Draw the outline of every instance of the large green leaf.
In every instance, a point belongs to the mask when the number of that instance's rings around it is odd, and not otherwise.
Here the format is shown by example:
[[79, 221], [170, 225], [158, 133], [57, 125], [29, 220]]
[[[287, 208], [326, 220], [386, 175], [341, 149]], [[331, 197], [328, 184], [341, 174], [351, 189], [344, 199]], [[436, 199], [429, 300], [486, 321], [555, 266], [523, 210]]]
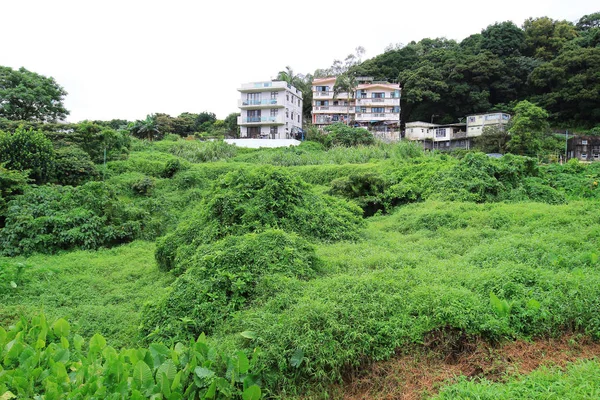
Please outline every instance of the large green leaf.
[[257, 385], [253, 385], [249, 387], [242, 393], [242, 396], [243, 400], [259, 400], [261, 397], [261, 389]]
[[157, 376], [162, 373], [165, 373], [166, 376], [169, 381], [170, 382], [174, 380], [177, 373], [177, 368], [171, 359], [167, 359], [163, 364], [161, 364], [157, 371]]
[[249, 361], [245, 353], [241, 351], [239, 351], [236, 358], [235, 365], [236, 370], [239, 375], [246, 374], [249, 368]]
[[105, 338], [101, 335], [97, 333], [90, 338], [89, 348], [90, 352], [95, 353], [99, 353], [105, 346], [106, 348], [106, 342]]
[[303, 360], [304, 356], [303, 350], [299, 348], [297, 348], [291, 358], [290, 361], [291, 366], [295, 368], [298, 368], [301, 364]]
[[152, 372], [149, 366], [145, 362], [140, 360], [136, 364], [133, 371], [133, 378], [134, 382], [137, 386], [137, 387], [145, 389], [148, 388], [154, 384], [154, 381], [152, 376]]
[[70, 324], [63, 318], [59, 318], [61, 319], [56, 320], [52, 328], [55, 335], [59, 337], [66, 337], [69, 335], [70, 331]]

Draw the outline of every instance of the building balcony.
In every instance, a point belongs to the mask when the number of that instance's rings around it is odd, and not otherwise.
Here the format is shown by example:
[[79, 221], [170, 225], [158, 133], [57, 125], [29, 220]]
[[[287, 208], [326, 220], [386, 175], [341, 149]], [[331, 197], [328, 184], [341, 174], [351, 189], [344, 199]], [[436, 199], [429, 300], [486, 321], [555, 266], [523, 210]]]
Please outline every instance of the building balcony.
[[358, 121], [399, 121], [399, 113], [383, 112], [385, 113], [361, 113], [357, 112], [355, 115], [355, 119]]
[[[333, 91], [313, 91], [313, 99], [331, 99], [335, 96]], [[336, 99], [347, 99], [348, 97], [347, 93], [345, 92], [341, 92], [336, 95]], [[351, 99], [355, 98], [351, 95], [350, 96], [350, 100]]]
[[284, 99], [263, 99], [255, 100], [240, 99], [238, 102], [238, 107], [242, 109], [248, 109], [253, 108], [251, 109], [262, 108], [280, 108], [284, 107]]
[[355, 109], [353, 105], [348, 106], [342, 105], [336, 105], [334, 106], [330, 105], [328, 106], [313, 106], [312, 111], [314, 113], [348, 113], [353, 114], [355, 113]]
[[291, 85], [284, 81], [267, 81], [263, 82], [258, 82], [242, 84], [241, 88], [237, 90], [243, 93], [250, 92], [258, 92], [279, 91], [287, 89], [292, 89]]
[[341, 116], [335, 120], [333, 116], [327, 115], [318, 115], [320, 116], [316, 116], [314, 123], [314, 124], [319, 125], [327, 125], [337, 123], [344, 123], [347, 121], [346, 120], [345, 116]]
[[399, 106], [400, 102], [400, 98], [362, 98], [358, 97], [360, 98], [356, 98], [356, 106], [369, 106], [371, 105], [380, 107], [385, 106], [391, 107], [395, 106]]
[[279, 115], [277, 116], [256, 116], [252, 117], [238, 116], [237, 123], [238, 121], [238, 125], [245, 126], [273, 125], [284, 125], [284, 115]]

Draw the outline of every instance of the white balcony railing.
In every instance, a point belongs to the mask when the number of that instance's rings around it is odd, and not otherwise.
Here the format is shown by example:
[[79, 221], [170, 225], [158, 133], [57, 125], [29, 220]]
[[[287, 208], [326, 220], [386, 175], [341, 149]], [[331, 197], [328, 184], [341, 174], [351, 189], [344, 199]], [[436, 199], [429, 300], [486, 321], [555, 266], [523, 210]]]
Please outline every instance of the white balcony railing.
[[238, 116], [238, 125], [254, 125], [265, 124], [269, 125], [280, 124], [284, 124], [284, 115], [278, 115], [276, 116], [248, 116], [250, 117], [242, 116]]
[[356, 120], [365, 120], [386, 121], [395, 121], [399, 119], [399, 113], [393, 113], [390, 112], [386, 113], [356, 113], [355, 116]]
[[345, 113], [349, 112], [350, 114], [354, 114], [355, 110], [354, 106], [335, 105], [335, 106], [330, 105], [328, 106], [314, 106], [313, 108], [313, 112], [317, 112], [338, 113]]
[[374, 104], [378, 106], [399, 106], [400, 103], [399, 98], [357, 98], [356, 100], [356, 104], [359, 105], [364, 106], [372, 104]]
[[238, 107], [243, 108], [251, 107], [272, 106], [277, 106], [284, 107], [283, 101], [276, 98], [277, 99], [251, 99], [253, 100], [246, 99], [242, 100], [242, 99], [238, 100]]

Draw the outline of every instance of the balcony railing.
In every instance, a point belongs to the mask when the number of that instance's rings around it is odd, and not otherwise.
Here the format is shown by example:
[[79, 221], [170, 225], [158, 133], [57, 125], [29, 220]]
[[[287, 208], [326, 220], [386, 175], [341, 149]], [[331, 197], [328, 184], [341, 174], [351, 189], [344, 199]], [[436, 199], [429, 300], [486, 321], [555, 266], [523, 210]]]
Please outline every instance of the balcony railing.
[[313, 107], [313, 111], [326, 111], [332, 113], [349, 113], [354, 114], [355, 111], [353, 106], [338, 105], [332, 106], [334, 105], [330, 105], [328, 106], [315, 106]]
[[356, 101], [357, 105], [364, 105], [376, 103], [380, 106], [382, 105], [385, 106], [399, 106], [399, 98], [357, 98]]
[[239, 99], [238, 104], [240, 107], [249, 106], [273, 105], [278, 105], [282, 106], [284, 105], [280, 103], [279, 104], [278, 99], [257, 99], [253, 100], [240, 100]]
[[358, 119], [367, 120], [398, 120], [399, 116], [399, 113], [387, 112], [383, 112], [385, 113], [357, 113], [355, 114], [357, 121]]
[[238, 117], [238, 124], [257, 124], [262, 123], [279, 124], [283, 124], [283, 116], [280, 115], [276, 116], [264, 116], [242, 117]]

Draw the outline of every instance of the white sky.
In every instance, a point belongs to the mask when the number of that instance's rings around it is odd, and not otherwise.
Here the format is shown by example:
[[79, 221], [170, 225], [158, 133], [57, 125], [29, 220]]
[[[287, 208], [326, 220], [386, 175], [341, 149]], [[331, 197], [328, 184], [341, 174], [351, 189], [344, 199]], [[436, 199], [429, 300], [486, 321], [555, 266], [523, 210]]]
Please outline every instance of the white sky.
[[22, 67], [53, 78], [69, 92], [64, 103], [71, 113], [67, 120], [74, 122], [86, 119], [143, 119], [148, 113], [163, 112], [176, 116], [182, 112], [213, 111], [220, 119], [237, 110], [238, 88], [241, 83], [268, 80], [288, 65], [297, 73], [305, 73], [330, 66], [334, 59], [343, 59], [359, 45], [366, 49], [365, 59], [380, 54], [388, 44], [438, 37], [461, 40], [495, 22], [511, 20], [520, 26], [526, 18], [546, 16], [575, 22], [583, 15], [600, 11], [598, 0], [510, 0], [487, 2], [481, 0], [431, 1], [381, 0], [375, 2], [352, 0], [347, 1], [309, 0], [287, 1], [263, 0], [196, 0], [145, 1], [129, 0], [0, 0], [0, 65], [16, 68]]

